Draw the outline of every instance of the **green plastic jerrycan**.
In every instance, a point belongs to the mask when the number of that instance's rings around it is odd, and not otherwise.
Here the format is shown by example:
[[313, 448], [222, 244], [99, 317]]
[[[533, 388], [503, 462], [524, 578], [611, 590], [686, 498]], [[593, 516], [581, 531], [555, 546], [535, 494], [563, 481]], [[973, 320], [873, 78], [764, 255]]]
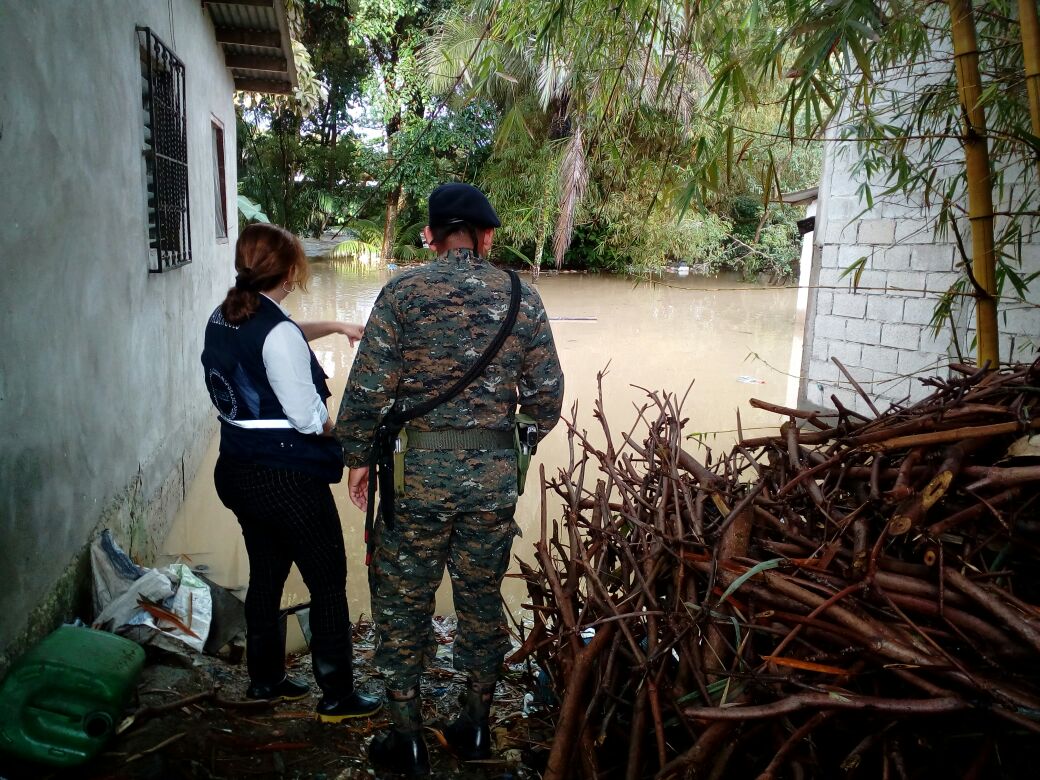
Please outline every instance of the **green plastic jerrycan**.
[[16, 662], [0, 686], [0, 750], [27, 760], [63, 767], [80, 764], [98, 753], [119, 723], [144, 663], [144, 652], [136, 643], [119, 636], [86, 628], [63, 625]]

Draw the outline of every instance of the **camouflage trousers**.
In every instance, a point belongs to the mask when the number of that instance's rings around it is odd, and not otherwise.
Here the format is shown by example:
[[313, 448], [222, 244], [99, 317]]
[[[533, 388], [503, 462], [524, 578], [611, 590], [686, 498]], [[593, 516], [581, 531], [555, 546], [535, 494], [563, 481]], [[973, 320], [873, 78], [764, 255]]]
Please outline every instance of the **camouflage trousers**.
[[434, 657], [437, 648], [432, 623], [436, 591], [448, 566], [458, 624], [453, 647], [453, 664], [456, 669], [483, 676], [496, 672], [510, 646], [500, 588], [508, 565], [511, 545], [517, 530], [513, 517], [515, 506], [494, 511], [474, 512], [398, 509], [393, 530], [377, 525], [375, 549], [369, 569], [373, 617], [377, 634], [375, 664], [386, 676], [389, 690], [405, 690], [417, 686], [425, 664]]

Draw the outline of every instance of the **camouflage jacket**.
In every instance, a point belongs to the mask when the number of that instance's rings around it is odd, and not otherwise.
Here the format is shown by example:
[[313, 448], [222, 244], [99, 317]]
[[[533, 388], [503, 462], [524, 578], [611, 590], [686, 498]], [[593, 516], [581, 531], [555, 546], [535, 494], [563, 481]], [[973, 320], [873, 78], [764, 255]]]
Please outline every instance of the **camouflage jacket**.
[[[430, 263], [392, 278], [378, 295], [357, 352], [340, 407], [335, 432], [343, 445], [345, 465], [355, 467], [367, 465], [376, 424], [396, 400], [401, 411], [443, 392], [472, 365], [495, 336], [508, 310], [510, 287], [508, 275], [468, 249], [449, 251]], [[484, 428], [511, 432], [517, 407], [535, 419], [542, 437], [558, 423], [563, 397], [563, 376], [548, 319], [538, 293], [523, 283], [520, 307], [513, 331], [485, 371], [464, 392], [407, 425], [415, 430]], [[394, 503], [406, 512], [409, 506], [465, 511], [491, 511], [516, 503], [516, 465], [513, 451], [464, 451], [408, 450], [405, 460], [405, 494]]]

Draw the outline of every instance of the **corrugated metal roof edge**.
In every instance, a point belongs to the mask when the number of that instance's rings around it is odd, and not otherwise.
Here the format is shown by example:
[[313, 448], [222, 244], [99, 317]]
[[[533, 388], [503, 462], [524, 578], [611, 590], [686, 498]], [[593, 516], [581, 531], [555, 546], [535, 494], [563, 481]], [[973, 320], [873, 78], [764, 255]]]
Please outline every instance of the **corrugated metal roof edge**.
[[276, 0], [275, 5], [275, 12], [278, 19], [278, 23], [282, 38], [286, 43], [286, 56], [288, 67], [288, 78], [290, 83], [295, 90], [299, 87], [299, 82], [292, 42], [288, 22], [287, 8], [284, 0]]
[[243, 68], [234, 67], [229, 69], [234, 79], [248, 79], [287, 83], [293, 84], [288, 78], [286, 72], [267, 71]]
[[[287, 10], [285, 0], [273, 0], [272, 9], [276, 18], [281, 45], [278, 50], [285, 56], [287, 64], [287, 72], [274, 77], [269, 74], [263, 79], [277, 83], [288, 82], [295, 91], [299, 85], [299, 80], [289, 27]], [[230, 44], [220, 43], [222, 49], [226, 54], [230, 51], [241, 51], [244, 47], [240, 44]], [[219, 19], [214, 17], [212, 10], [207, 8], [211, 22], [216, 29]], [[229, 68], [232, 76], [236, 78], [235, 69]], [[205, 0], [201, 0], [204, 6], [211, 5]], [[220, 0], [214, 0], [214, 4], [218, 4]]]

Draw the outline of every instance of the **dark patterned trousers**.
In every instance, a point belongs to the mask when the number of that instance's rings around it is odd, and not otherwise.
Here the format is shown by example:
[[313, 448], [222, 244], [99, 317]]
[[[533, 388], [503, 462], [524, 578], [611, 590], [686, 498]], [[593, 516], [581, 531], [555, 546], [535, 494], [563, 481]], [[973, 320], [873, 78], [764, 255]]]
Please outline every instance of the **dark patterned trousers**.
[[513, 519], [515, 506], [491, 512], [451, 512], [411, 509], [397, 511], [393, 530], [378, 524], [375, 549], [369, 571], [373, 616], [377, 632], [375, 663], [386, 676], [389, 690], [407, 690], [418, 685], [421, 671], [437, 650], [432, 623], [436, 591], [448, 566], [458, 624], [453, 647], [453, 667], [480, 676], [494, 675], [510, 646], [500, 588], [508, 565], [511, 545], [517, 529]]
[[214, 474], [217, 493], [223, 503], [234, 513], [241, 527], [250, 565], [249, 585], [245, 603], [247, 626], [247, 660], [250, 677], [254, 683], [277, 683], [284, 673], [284, 639], [279, 620], [283, 588], [292, 563], [296, 563], [310, 594], [311, 650], [316, 662], [323, 657], [348, 672], [342, 684], [348, 686], [352, 650], [348, 606], [346, 596], [346, 560], [339, 515], [328, 483], [305, 473], [231, 460], [223, 456], [218, 459]]

